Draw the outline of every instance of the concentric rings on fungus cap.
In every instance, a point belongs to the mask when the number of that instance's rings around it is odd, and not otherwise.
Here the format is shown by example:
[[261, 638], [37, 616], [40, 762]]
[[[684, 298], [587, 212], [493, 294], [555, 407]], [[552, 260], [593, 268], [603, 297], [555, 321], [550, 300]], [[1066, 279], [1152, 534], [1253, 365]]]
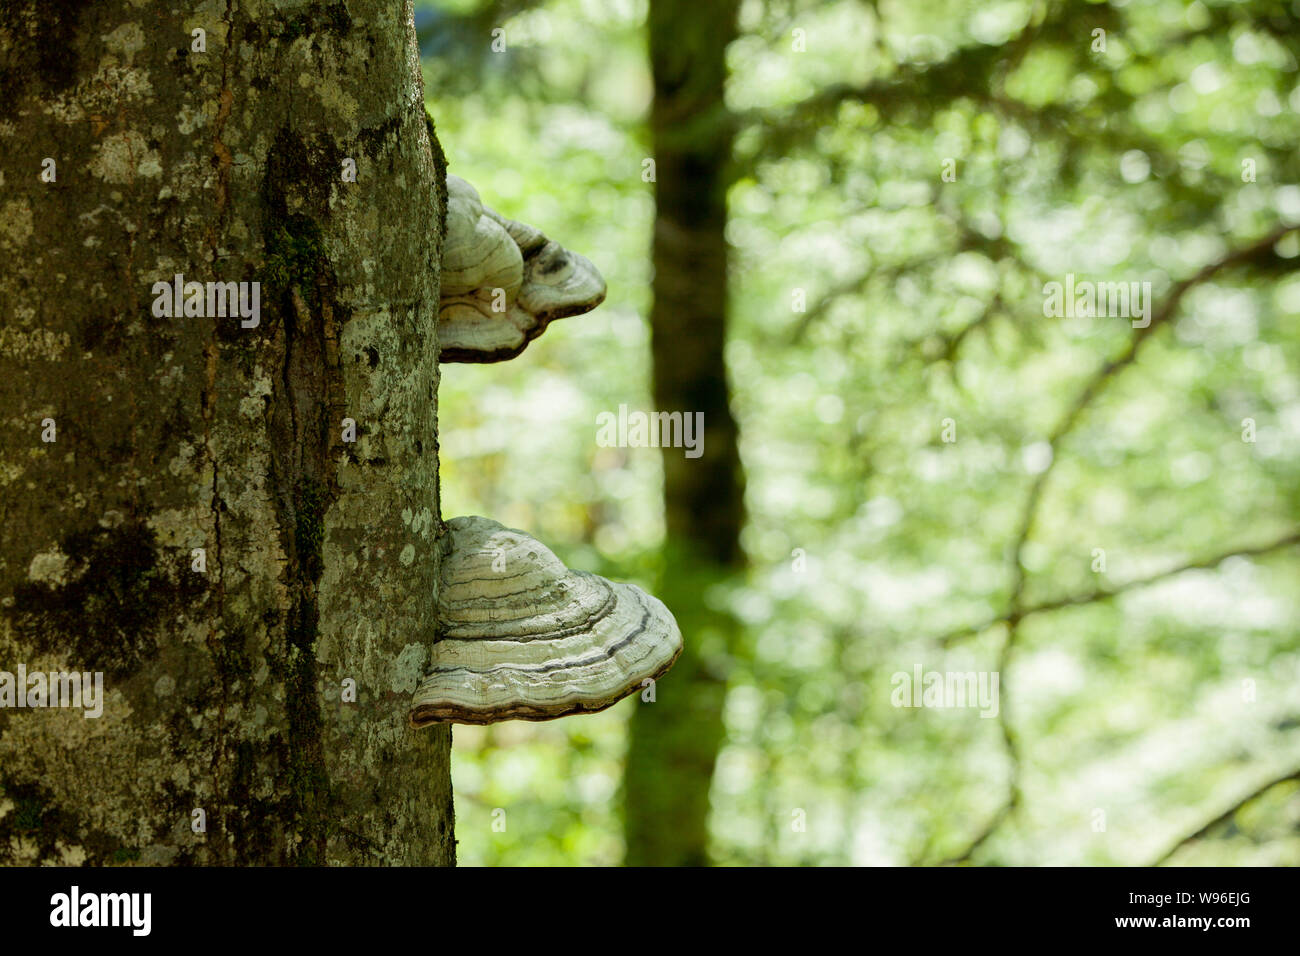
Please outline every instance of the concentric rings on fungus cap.
[[553, 321], [591, 311], [605, 299], [606, 286], [596, 267], [586, 258], [563, 248], [533, 227], [506, 218], [484, 206], [475, 187], [459, 177], [449, 174], [447, 227], [442, 256], [438, 335], [441, 362], [485, 363], [514, 358]]
[[681, 636], [674, 619], [663, 603], [637, 587], [566, 568], [550, 550], [530, 536], [486, 518], [471, 516], [448, 521], [449, 550], [442, 560], [439, 593], [440, 636], [432, 648], [431, 669], [415, 693], [409, 720], [415, 728], [436, 722], [483, 724], [509, 719], [543, 720], [604, 709], [640, 689], [644, 680], [657, 678], [668, 670], [682, 650]]

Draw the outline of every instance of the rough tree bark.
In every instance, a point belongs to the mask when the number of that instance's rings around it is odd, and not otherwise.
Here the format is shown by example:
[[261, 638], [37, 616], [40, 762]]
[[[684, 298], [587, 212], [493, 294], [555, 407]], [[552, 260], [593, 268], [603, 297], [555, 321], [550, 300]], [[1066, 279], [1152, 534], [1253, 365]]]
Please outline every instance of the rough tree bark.
[[728, 249], [725, 237], [727, 173], [732, 149], [732, 125], [724, 101], [726, 47], [736, 33], [736, 0], [651, 0], [649, 34], [654, 88], [651, 123], [656, 167], [656, 206], [652, 327], [654, 399], [659, 411], [704, 412], [703, 457], [686, 459], [680, 449], [663, 449], [668, 549], [659, 594], [678, 619], [685, 647], [656, 705], [638, 707], [633, 716], [625, 779], [627, 863], [634, 865], [704, 865], [707, 861], [707, 820], [713, 767], [723, 736], [722, 711], [726, 680], [722, 668], [735, 623], [706, 604], [709, 586], [740, 569], [743, 559], [738, 541], [743, 522], [743, 483], [724, 361]]
[[[0, 3], [0, 621], [0, 670], [104, 671], [106, 705], [98, 720], [74, 710], [0, 709], [0, 863], [453, 863], [448, 727], [408, 731], [405, 718], [431, 633], [440, 528], [436, 428], [438, 263], [445, 203], [444, 161], [427, 128], [409, 3], [230, 0], [162, 7], [129, 0]], [[239, 317], [155, 316], [154, 282], [260, 282], [260, 323], [249, 327]]]

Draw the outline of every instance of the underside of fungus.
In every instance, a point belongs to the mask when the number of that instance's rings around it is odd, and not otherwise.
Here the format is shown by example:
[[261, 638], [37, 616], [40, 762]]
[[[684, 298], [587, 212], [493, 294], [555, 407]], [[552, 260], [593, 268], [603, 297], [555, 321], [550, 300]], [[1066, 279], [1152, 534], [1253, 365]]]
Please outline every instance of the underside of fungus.
[[604, 301], [606, 287], [603, 279], [589, 259], [565, 249], [532, 227], [506, 218], [484, 206], [475, 188], [463, 179], [449, 174], [447, 227], [443, 251], [438, 333], [441, 362], [494, 362], [514, 358], [534, 338], [540, 335], [551, 321], [588, 312]]
[[431, 669], [415, 693], [409, 720], [415, 728], [437, 722], [484, 724], [510, 719], [544, 720], [607, 708], [665, 673], [682, 650], [681, 636], [673, 616], [661, 602], [635, 586], [568, 569], [549, 549], [528, 535], [483, 517], [467, 516], [448, 521], [449, 549], [442, 560], [438, 601], [440, 628], [431, 656]]

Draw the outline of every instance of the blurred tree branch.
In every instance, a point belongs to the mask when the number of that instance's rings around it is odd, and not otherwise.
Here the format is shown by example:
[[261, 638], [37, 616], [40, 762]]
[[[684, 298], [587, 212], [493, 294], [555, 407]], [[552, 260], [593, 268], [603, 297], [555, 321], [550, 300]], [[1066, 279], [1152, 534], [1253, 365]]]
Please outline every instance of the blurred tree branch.
[[[1020, 620], [1033, 615], [1107, 600], [1129, 591], [1148, 586], [1189, 571], [1210, 569], [1233, 557], [1250, 557], [1259, 556], [1300, 544], [1300, 530], [1296, 530], [1264, 545], [1239, 548], [1202, 559], [1185, 563], [1173, 568], [1107, 588], [1103, 587], [1026, 606], [1019, 613]], [[975, 626], [953, 630], [938, 637], [937, 642], [945, 648], [967, 637], [971, 637], [998, 624], [1010, 623], [1010, 616], [1006, 614], [988, 619]]]
[[1166, 862], [1185, 846], [1202, 838], [1217, 826], [1226, 822], [1247, 805], [1277, 786], [1292, 781], [1300, 781], [1300, 769], [1296, 769], [1269, 781], [1256, 788], [1237, 801], [1227, 809], [1190, 834], [1182, 838], [1173, 844], [1149, 865], [1158, 866]]
[[[1022, 795], [1020, 780], [1021, 761], [1018, 740], [1006, 716], [1005, 701], [999, 709], [998, 720], [1009, 762], [1008, 795], [1003, 803], [974, 838], [958, 853], [943, 861], [943, 865], [956, 865], [969, 862], [973, 856], [983, 845], [1012, 815], [1021, 803]], [[1011, 638], [1003, 646], [1003, 656], [1010, 652]], [[1012, 631], [1018, 626], [1013, 624]]]
[[[958, 240], [949, 248], [929, 251], [902, 262], [890, 264], [837, 284], [820, 297], [800, 318], [790, 333], [788, 344], [794, 346], [801, 343], [812, 326], [824, 317], [839, 299], [848, 295], [865, 294], [869, 283], [876, 278], [895, 280], [917, 269], [941, 263], [956, 255], [967, 252], [978, 252], [996, 264], [1010, 260], [1035, 277], [1041, 278], [1041, 274], [1026, 259], [1018, 246], [1004, 236], [990, 237], [982, 232], [963, 216], [944, 212], [941, 216], [952, 228]], [[1001, 302], [1001, 293], [995, 293], [984, 314], [969, 325], [945, 337], [945, 357], [951, 358], [963, 339], [975, 328], [985, 323]]]
[[[756, 108], [737, 115], [739, 125], [761, 127], [761, 142], [756, 155], [782, 154], [793, 144], [807, 140], [842, 103], [855, 102], [873, 105], [887, 124], [908, 109], [915, 109], [928, 117], [963, 96], [990, 105], [1003, 98], [996, 90], [1018, 63], [1032, 41], [1056, 42], [1069, 47], [1078, 46], [1079, 12], [1072, 4], [1048, 4], [1046, 13], [1035, 22], [1033, 17], [1019, 33], [1001, 45], [974, 44], [957, 48], [950, 56], [936, 63], [904, 63], [893, 74], [863, 83], [834, 83], [791, 105], [778, 109]], [[1089, 24], [1111, 30], [1119, 25], [1118, 12], [1100, 5], [1089, 10]]]
[[[1273, 257], [1272, 247], [1285, 236], [1300, 229], [1300, 225], [1278, 226], [1263, 238], [1250, 245], [1233, 251], [1201, 268], [1198, 272], [1174, 285], [1160, 308], [1154, 312], [1148, 326], [1135, 329], [1127, 347], [1119, 356], [1102, 366], [1082, 391], [1051, 437], [1050, 442], [1054, 456], [1061, 440], [1071, 432], [1081, 415], [1115, 375], [1135, 360], [1142, 346], [1154, 332], [1161, 328], [1174, 316], [1183, 297], [1190, 290], [1208, 280], [1227, 268], [1261, 261]], [[1050, 464], [1035, 483], [1033, 498], [1051, 470]]]
[[984, 327], [999, 313], [1005, 311], [1005, 303], [1001, 292], [995, 292], [986, 306], [977, 317], [969, 322], [953, 333], [942, 336], [943, 350], [940, 356], [941, 360], [950, 363], [954, 363], [965, 340], [972, 333]]
[[[1007, 612], [1002, 616], [1009, 628], [1000, 649], [997, 669], [1004, 689], [1010, 662], [1017, 645], [1021, 622], [1028, 611], [1023, 599], [1027, 579], [1023, 556], [1034, 526], [1045, 485], [1059, 459], [1059, 447], [1090, 404], [1116, 374], [1135, 360], [1142, 345], [1154, 332], [1169, 323], [1186, 293], [1229, 267], [1255, 262], [1273, 255], [1273, 247], [1283, 236], [1300, 229], [1300, 225], [1278, 226], [1263, 238], [1247, 246], [1239, 248], [1204, 266], [1193, 275], [1175, 285], [1146, 327], [1135, 329], [1128, 346], [1121, 355], [1102, 366], [1081, 392], [1050, 438], [1052, 457], [1048, 466], [1036, 478], [1027, 497], [1020, 526], [1010, 560], [1012, 583]], [[950, 859], [951, 863], [966, 862], [1012, 815], [1021, 802], [1020, 771], [1021, 763], [1017, 740], [1010, 723], [1009, 708], [1004, 701], [998, 716], [1010, 767], [1007, 797], [1002, 806], [963, 851]]]
[[1204, 266], [1190, 277], [1175, 284], [1161, 306], [1154, 312], [1148, 325], [1134, 330], [1127, 347], [1119, 356], [1105, 363], [1086, 384], [1050, 436], [1049, 441], [1052, 456], [1047, 467], [1035, 477], [1026, 500], [1021, 525], [1015, 541], [1012, 559], [1013, 585], [1008, 614], [1008, 619], [1017, 620], [1022, 615], [1021, 600], [1025, 583], [1023, 553], [1033, 529], [1044, 488], [1060, 458], [1059, 451], [1062, 443], [1075, 427], [1083, 413], [1118, 373], [1135, 361], [1142, 346], [1154, 332], [1164, 327], [1175, 314], [1185, 294], [1227, 268], [1258, 261], [1273, 255], [1272, 248], [1281, 238], [1299, 229], [1300, 225], [1287, 225], [1276, 228], [1262, 239], [1242, 248], [1237, 249]]

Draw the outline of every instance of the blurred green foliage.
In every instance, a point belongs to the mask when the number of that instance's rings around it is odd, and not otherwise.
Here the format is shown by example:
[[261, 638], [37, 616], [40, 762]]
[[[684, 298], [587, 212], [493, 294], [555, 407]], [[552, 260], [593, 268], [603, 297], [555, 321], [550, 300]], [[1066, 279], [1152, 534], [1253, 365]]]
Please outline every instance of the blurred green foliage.
[[[1044, 318], [1045, 281], [1151, 281], [1157, 314], [1183, 280], [1275, 230], [1300, 224], [1300, 2], [1098, 2], [746, 2], [729, 56], [738, 134], [728, 236], [735, 249], [728, 359], [747, 479], [749, 580], [711, 595], [745, 622], [712, 797], [712, 855], [719, 864], [1083, 863], [1148, 864], [1263, 783], [1300, 767], [1300, 558], [1295, 547], [1211, 560], [1283, 538], [1300, 523], [1300, 233], [1188, 286], [1168, 320], [1141, 335], [1123, 318]], [[595, 415], [623, 404], [649, 410], [648, 299], [651, 187], [641, 179], [649, 99], [644, 0], [563, 0], [495, 5], [451, 0], [418, 4], [429, 105], [452, 171], [475, 183], [487, 203], [590, 256], [608, 280], [609, 298], [595, 313], [558, 324], [512, 363], [444, 367], [439, 399], [444, 513], [482, 513], [535, 534], [571, 565], [650, 585], [662, 540], [659, 451], [596, 447]], [[602, 714], [549, 723], [456, 729], [452, 763], [462, 864], [618, 864], [622, 855], [618, 792], [630, 699]], [[1279, 784], [1170, 858], [1174, 863], [1300, 864], [1300, 782]], [[969, 710], [897, 709], [890, 704], [892, 673], [925, 670], [1002, 670], [1000, 720]], [[1007, 613], [1154, 576], [1152, 584], [1016, 620], [1011, 654]], [[490, 51], [495, 27], [505, 29], [506, 52]], [[654, 706], [671, 706], [671, 672]], [[1244, 418], [1255, 421], [1256, 442], [1242, 441]]]

